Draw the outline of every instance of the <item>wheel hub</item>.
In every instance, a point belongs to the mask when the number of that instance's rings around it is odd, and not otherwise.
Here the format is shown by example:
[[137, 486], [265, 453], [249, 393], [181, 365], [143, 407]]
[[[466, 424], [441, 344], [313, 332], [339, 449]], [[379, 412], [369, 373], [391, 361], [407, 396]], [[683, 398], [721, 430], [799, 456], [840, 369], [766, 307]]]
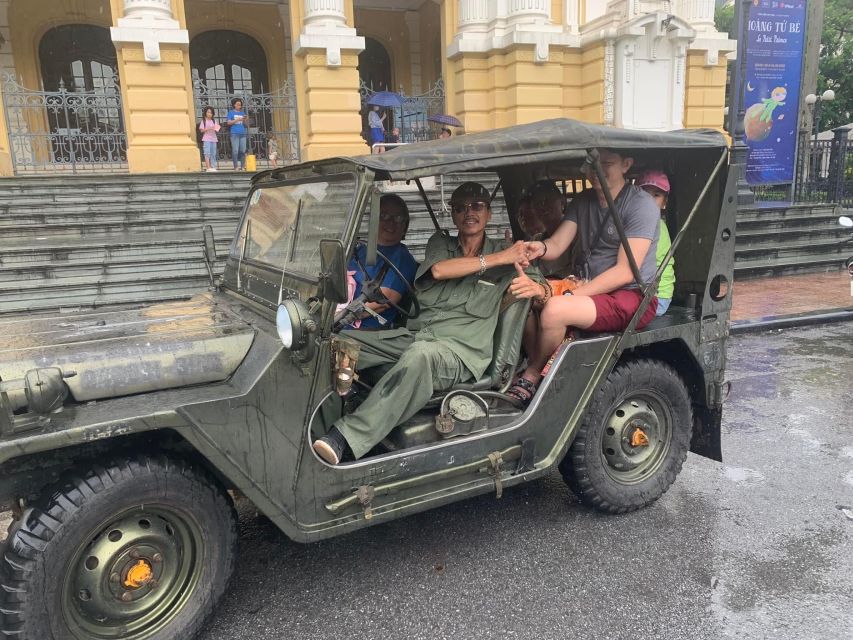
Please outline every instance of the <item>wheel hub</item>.
[[192, 532], [185, 521], [147, 510], [124, 515], [112, 521], [79, 550], [66, 583], [66, 611], [87, 638], [147, 638], [175, 612], [177, 603], [193, 590], [195, 577], [192, 566], [197, 560]]
[[670, 430], [667, 421], [660, 416], [661, 408], [658, 403], [648, 398], [637, 396], [625, 400], [612, 412], [605, 427], [602, 438], [602, 452], [609, 475], [622, 482], [638, 482], [655, 470], [664, 456], [668, 446]]
[[152, 567], [146, 560], [141, 559], [126, 572], [124, 583], [125, 588], [130, 589], [137, 589], [149, 583], [153, 577]]

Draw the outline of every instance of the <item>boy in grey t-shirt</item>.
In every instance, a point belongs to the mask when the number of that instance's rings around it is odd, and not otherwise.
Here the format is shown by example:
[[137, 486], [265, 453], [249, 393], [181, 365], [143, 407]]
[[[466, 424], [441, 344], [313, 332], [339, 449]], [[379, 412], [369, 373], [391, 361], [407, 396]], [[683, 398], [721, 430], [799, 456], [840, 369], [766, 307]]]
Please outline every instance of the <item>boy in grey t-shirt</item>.
[[[548, 240], [527, 242], [527, 248], [530, 259], [541, 258], [546, 261], [559, 258], [579, 234], [580, 250], [577, 254], [585, 259], [589, 280], [568, 294], [548, 299], [540, 314], [540, 330], [536, 347], [528, 356], [528, 366], [507, 393], [524, 402], [530, 401], [542, 376], [541, 371], [547, 360], [563, 341], [567, 329], [573, 327], [599, 332], [623, 331], [641, 303], [643, 294], [636, 284], [625, 252], [614, 224], [608, 215], [605, 195], [595, 173], [590, 171], [587, 177], [594, 187], [572, 200], [560, 225]], [[625, 156], [614, 150], [599, 149], [601, 165], [630, 246], [645, 283], [654, 277], [656, 247], [659, 231], [659, 210], [651, 197], [641, 189], [627, 183], [625, 177], [633, 164], [633, 158]], [[656, 298], [649, 306], [638, 324], [640, 329], [655, 317]]]

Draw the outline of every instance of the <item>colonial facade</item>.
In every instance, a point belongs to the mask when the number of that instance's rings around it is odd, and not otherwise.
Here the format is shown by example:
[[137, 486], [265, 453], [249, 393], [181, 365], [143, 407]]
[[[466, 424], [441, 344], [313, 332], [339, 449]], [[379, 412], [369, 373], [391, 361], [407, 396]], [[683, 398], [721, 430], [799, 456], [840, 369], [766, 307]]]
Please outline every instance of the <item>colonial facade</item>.
[[[232, 98], [242, 97], [251, 115], [250, 146], [264, 165], [270, 137], [276, 138], [282, 161], [308, 160], [334, 155], [364, 153], [365, 99], [379, 89], [403, 93], [406, 103], [389, 111], [389, 124], [400, 127], [405, 141], [433, 136], [427, 117], [440, 112], [455, 115], [469, 132], [561, 116], [622, 127], [656, 129], [722, 126], [726, 59], [735, 44], [713, 28], [714, 0], [38, 0], [0, 0], [0, 175], [58, 171], [191, 172], [201, 168], [195, 127], [204, 106], [213, 106], [222, 120]], [[227, 154], [228, 136], [222, 135], [221, 152]]]

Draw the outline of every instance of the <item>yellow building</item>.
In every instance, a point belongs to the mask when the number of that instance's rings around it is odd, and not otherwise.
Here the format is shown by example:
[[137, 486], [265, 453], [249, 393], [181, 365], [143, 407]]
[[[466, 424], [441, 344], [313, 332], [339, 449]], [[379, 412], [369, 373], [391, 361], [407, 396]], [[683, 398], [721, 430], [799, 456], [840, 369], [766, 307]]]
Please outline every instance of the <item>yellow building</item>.
[[[385, 128], [399, 127], [406, 142], [436, 135], [427, 118], [440, 112], [455, 115], [469, 132], [561, 116], [631, 128], [722, 127], [726, 56], [735, 46], [713, 26], [714, 0], [40, 0], [0, 0], [0, 175], [63, 171], [191, 172], [201, 169], [197, 127], [204, 106], [213, 106], [220, 123], [234, 98], [243, 100], [249, 119], [248, 146], [263, 167], [270, 163], [271, 137], [281, 163], [365, 152], [366, 100], [377, 90], [391, 90], [405, 95], [405, 104], [386, 110]], [[231, 142], [224, 129], [219, 134], [221, 162], [226, 160]]]

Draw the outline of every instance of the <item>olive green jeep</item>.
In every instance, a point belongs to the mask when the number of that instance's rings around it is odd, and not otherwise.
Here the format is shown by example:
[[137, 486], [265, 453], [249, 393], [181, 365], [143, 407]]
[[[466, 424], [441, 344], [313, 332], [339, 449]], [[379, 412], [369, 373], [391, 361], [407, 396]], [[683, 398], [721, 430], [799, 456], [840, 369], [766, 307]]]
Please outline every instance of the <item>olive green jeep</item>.
[[[720, 427], [734, 251], [736, 166], [729, 166], [725, 139], [714, 131], [646, 133], [555, 120], [398, 148], [387, 154], [311, 162], [256, 174], [220, 281], [187, 301], [69, 314], [0, 318], [0, 509], [15, 516], [0, 558], [0, 637], [22, 640], [189, 639], [200, 629], [224, 590], [235, 563], [236, 519], [232, 497], [239, 491], [294, 541], [313, 542], [480, 494], [495, 495], [558, 469], [583, 503], [614, 515], [642, 507], [661, 497], [677, 476], [689, 450], [720, 461]], [[638, 332], [636, 321], [655, 293], [656, 281], [640, 283], [646, 299], [628, 329], [618, 334], [582, 334], [561, 347], [531, 404], [524, 409], [504, 393], [522, 362], [521, 335], [528, 307], [523, 301], [502, 306], [494, 340], [494, 361], [481, 379], [440, 394], [363, 458], [330, 467], [315, 454], [310, 444], [336, 414], [353, 409], [367, 385], [351, 376], [354, 346], [336, 333], [344, 317], [365, 301], [348, 299], [346, 266], [356, 242], [366, 242], [368, 264], [377, 258], [378, 196], [392, 184], [417, 185], [437, 230], [444, 226], [421, 186], [421, 178], [469, 172], [495, 172], [514, 233], [519, 234], [517, 208], [524, 186], [547, 178], [571, 193], [589, 167], [600, 173], [596, 148], [613, 148], [635, 157], [636, 167], [662, 166], [674, 184], [668, 218], [678, 271], [672, 308]], [[210, 234], [206, 234], [205, 260], [215, 259]], [[404, 311], [416, 313], [416, 290]]]

